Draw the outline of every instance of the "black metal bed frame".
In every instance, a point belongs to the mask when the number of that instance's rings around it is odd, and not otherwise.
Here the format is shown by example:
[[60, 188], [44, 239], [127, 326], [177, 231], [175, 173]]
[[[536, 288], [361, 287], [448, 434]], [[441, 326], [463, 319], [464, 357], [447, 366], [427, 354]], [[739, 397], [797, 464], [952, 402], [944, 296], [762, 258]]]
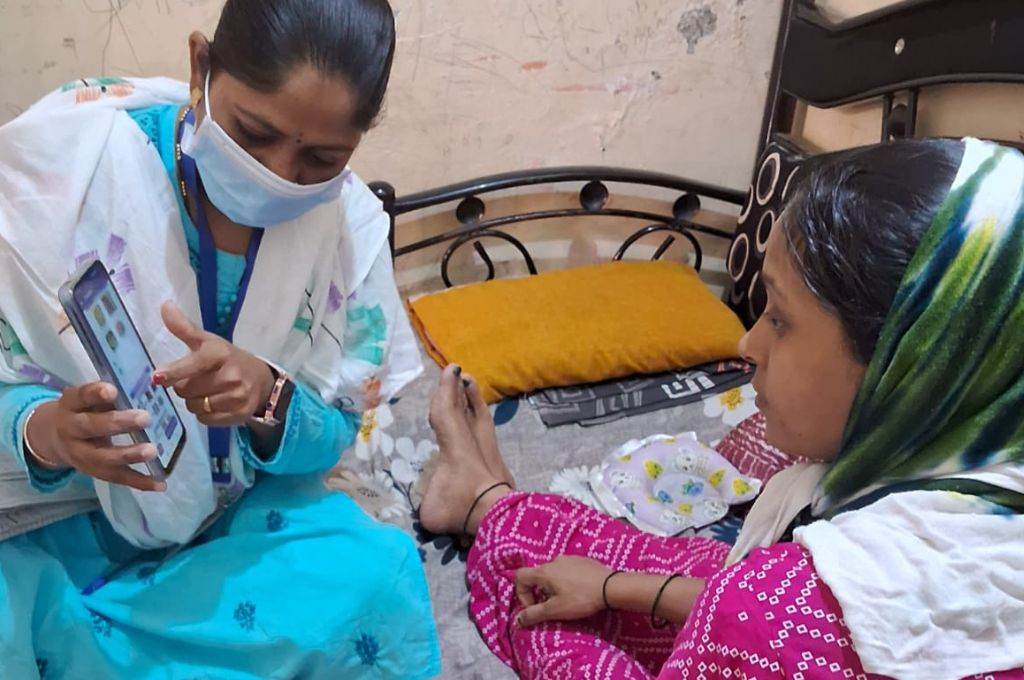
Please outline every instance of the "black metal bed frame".
[[[510, 243], [523, 257], [529, 272], [536, 275], [537, 269], [528, 248], [518, 239], [498, 228], [523, 222], [580, 216], [631, 218], [652, 223], [635, 232], [623, 242], [613, 259], [620, 260], [637, 240], [652, 233], [671, 232], [655, 252], [653, 259], [658, 260], [676, 240], [676, 234], [688, 240], [694, 252], [694, 266], [699, 272], [703, 258], [703, 252], [694, 232], [728, 240], [732, 240], [732, 233], [696, 222], [691, 219], [701, 205], [701, 196], [741, 206], [747, 197], [744, 192], [661, 173], [617, 168], [590, 166], [572, 166], [506, 173], [476, 179], [402, 197], [396, 197], [394, 187], [384, 182], [371, 183], [370, 187], [382, 202], [391, 219], [390, 237], [393, 256], [397, 257], [452, 240], [441, 260], [441, 275], [446, 286], [452, 286], [447, 267], [454, 252], [470, 241], [488, 269], [488, 281], [497, 275], [493, 262], [479, 239], [496, 238]], [[579, 192], [579, 207], [537, 211], [485, 219], [486, 205], [480, 196], [506, 190], [542, 184], [563, 184], [584, 182]], [[459, 225], [445, 232], [399, 248], [394, 247], [395, 221], [399, 215], [458, 201], [454, 215]], [[679, 192], [670, 214], [608, 207], [610, 195], [607, 183], [620, 183], [662, 188]]]
[[[798, 102], [828, 108], [879, 97], [884, 100], [881, 141], [915, 136], [919, 89], [928, 85], [970, 82], [1024, 82], [1024, 0], [910, 0], [836, 24], [827, 20], [813, 0], [784, 0], [758, 149], [758, 158], [771, 141], [792, 131]], [[698, 223], [694, 218], [704, 197], [743, 207], [748, 193], [664, 173], [610, 167], [570, 166], [497, 174], [400, 197], [388, 182], [375, 182], [370, 185], [391, 218], [389, 240], [394, 258], [451, 241], [441, 260], [441, 277], [447, 287], [452, 286], [448, 270], [451, 256], [469, 242], [485, 264], [489, 281], [496, 276], [495, 266], [480, 239], [489, 238], [509, 242], [522, 256], [530, 274], [538, 273], [529, 248], [502, 228], [530, 221], [582, 216], [630, 218], [649, 222], [624, 240], [613, 259], [620, 260], [637, 240], [652, 233], [668, 232], [652, 258], [658, 260], [681, 235], [694, 249], [694, 266], [699, 272], [704, 254], [695, 233], [731, 241], [733, 233]], [[579, 183], [579, 208], [532, 211], [487, 219], [483, 195], [537, 185]], [[444, 233], [395, 248], [396, 221], [399, 216], [456, 202], [454, 213], [456, 225]], [[609, 183], [655, 187], [676, 192], [670, 214], [608, 207]]]

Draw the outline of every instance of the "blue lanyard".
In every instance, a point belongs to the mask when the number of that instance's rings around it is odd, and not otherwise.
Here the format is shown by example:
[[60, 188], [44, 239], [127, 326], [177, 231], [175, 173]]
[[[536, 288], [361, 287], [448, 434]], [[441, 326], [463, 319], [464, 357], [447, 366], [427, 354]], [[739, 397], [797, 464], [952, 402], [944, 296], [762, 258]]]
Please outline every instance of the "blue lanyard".
[[[246, 253], [246, 262], [237, 293], [237, 298], [227, 323], [222, 329], [217, 326], [217, 251], [200, 197], [198, 172], [195, 161], [187, 155], [181, 154], [182, 177], [188, 193], [195, 198], [196, 213], [194, 222], [199, 235], [199, 270], [197, 274], [203, 328], [231, 342], [241, 309], [243, 305], [264, 231], [261, 227], [254, 229]], [[231, 428], [211, 427], [209, 431], [209, 443], [213, 481], [217, 483], [231, 483], [229, 460]], [[190, 108], [183, 119], [185, 123], [195, 124], [194, 113]], [[180, 144], [182, 125], [177, 137]]]

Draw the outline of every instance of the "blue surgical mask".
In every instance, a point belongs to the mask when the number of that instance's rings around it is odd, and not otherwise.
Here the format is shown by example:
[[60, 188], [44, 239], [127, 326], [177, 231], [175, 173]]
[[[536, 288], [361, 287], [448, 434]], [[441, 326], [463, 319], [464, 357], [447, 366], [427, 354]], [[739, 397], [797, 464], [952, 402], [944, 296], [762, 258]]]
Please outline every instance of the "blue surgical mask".
[[196, 129], [188, 125], [182, 130], [181, 151], [195, 160], [206, 194], [215, 207], [236, 224], [254, 227], [269, 227], [288, 222], [302, 216], [321, 204], [337, 199], [350, 172], [348, 168], [329, 181], [308, 185], [301, 185], [283, 179], [264, 166], [234, 141], [212, 117], [209, 90], [210, 77], [208, 73], [204, 93], [205, 117]]

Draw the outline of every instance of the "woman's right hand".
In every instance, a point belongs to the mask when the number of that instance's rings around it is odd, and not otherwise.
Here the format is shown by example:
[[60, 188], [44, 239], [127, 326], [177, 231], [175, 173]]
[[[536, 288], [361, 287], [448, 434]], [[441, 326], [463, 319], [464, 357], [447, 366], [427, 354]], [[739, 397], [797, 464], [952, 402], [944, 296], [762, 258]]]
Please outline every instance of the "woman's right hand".
[[515, 592], [520, 604], [524, 607], [516, 619], [519, 626], [528, 627], [547, 621], [571, 621], [588, 617], [604, 609], [603, 585], [612, 570], [595, 560], [578, 556], [562, 555], [551, 562], [532, 568], [521, 568], [515, 572]]
[[144, 491], [166, 491], [166, 483], [136, 472], [129, 465], [149, 461], [157, 456], [156, 448], [151, 443], [115, 446], [110, 439], [115, 436], [141, 430], [149, 425], [149, 413], [139, 410], [116, 411], [114, 407], [117, 395], [116, 388], [107, 383], [97, 382], [65, 389], [59, 400], [45, 403], [37, 407], [29, 423], [26, 434], [31, 449], [37, 453], [36, 463], [45, 468], [71, 468], [95, 478]]

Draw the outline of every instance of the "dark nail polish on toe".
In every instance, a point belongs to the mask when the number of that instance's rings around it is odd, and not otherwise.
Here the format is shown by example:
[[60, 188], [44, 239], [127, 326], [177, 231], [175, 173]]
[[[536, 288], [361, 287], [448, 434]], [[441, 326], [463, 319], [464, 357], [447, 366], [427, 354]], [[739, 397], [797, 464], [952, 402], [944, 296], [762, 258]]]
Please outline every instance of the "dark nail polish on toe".
[[463, 379], [462, 382], [464, 388], [469, 388], [470, 386], [470, 381]]
[[462, 372], [462, 370], [461, 366], [457, 365], [456, 365], [453, 370], [454, 374], [456, 377], [460, 377]]

